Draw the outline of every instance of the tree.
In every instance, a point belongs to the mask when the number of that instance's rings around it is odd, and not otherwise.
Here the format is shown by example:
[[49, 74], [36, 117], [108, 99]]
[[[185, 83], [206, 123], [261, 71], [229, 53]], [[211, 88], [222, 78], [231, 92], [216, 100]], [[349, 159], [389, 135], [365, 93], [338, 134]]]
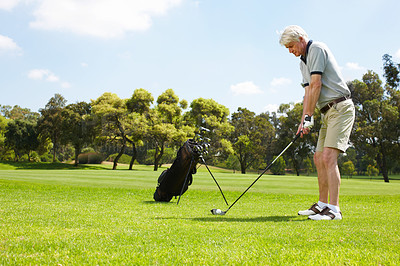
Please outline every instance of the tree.
[[390, 88], [395, 89], [400, 85], [400, 64], [397, 64], [392, 61], [392, 56], [388, 55], [390, 54], [386, 54], [383, 56], [384, 66], [384, 75], [383, 75], [386, 79], [387, 84]]
[[351, 177], [352, 176], [355, 174], [355, 167], [352, 161], [348, 161], [344, 163], [343, 164], [342, 168], [341, 170], [343, 174]]
[[168, 89], [157, 98], [157, 106], [149, 113], [148, 117], [150, 124], [148, 131], [148, 140], [153, 144], [155, 149], [154, 158], [154, 171], [158, 170], [159, 163], [164, 153], [165, 145], [179, 146], [190, 136], [194, 136], [194, 128], [191, 126], [183, 124], [182, 115], [182, 110], [187, 107], [187, 102], [184, 100], [180, 101], [172, 89]]
[[24, 120], [36, 123], [39, 117], [39, 113], [33, 112], [31, 112], [31, 110], [27, 108], [22, 108], [18, 105], [16, 105], [12, 107], [8, 105], [4, 105], [6, 106], [1, 106], [1, 112], [5, 118], [11, 119], [14, 120]]
[[[389, 105], [397, 107], [398, 112], [400, 110], [400, 92], [399, 88], [400, 84], [400, 64], [395, 63], [391, 60], [391, 56], [387, 54], [383, 55], [384, 67], [384, 76], [386, 80], [385, 88], [389, 97]], [[398, 143], [394, 143], [394, 158], [397, 158], [397, 164], [400, 164], [400, 152], [399, 141], [396, 142]], [[391, 133], [394, 134], [400, 139], [400, 117], [397, 121], [396, 131]]]
[[129, 170], [132, 170], [134, 162], [137, 157], [137, 150], [136, 146], [139, 144], [142, 144], [148, 130], [148, 124], [146, 118], [149, 114], [150, 109], [150, 105], [153, 103], [154, 99], [152, 95], [144, 89], [140, 88], [135, 90], [130, 99], [127, 100], [126, 105], [128, 110], [131, 114], [133, 120], [133, 124], [128, 133], [129, 137], [128, 136], [127, 140], [132, 147], [132, 155], [131, 160], [129, 166]]
[[[278, 128], [276, 128], [277, 136], [274, 146], [275, 145], [274, 154], [276, 154], [283, 150], [293, 139], [295, 137], [299, 123], [301, 119], [303, 108], [302, 103], [295, 104], [281, 104], [277, 112], [281, 114], [278, 119], [281, 123], [277, 124]], [[287, 150], [283, 156], [288, 159], [297, 175], [299, 177], [301, 167], [305, 159], [308, 158], [317, 142], [317, 133], [320, 126], [319, 121], [319, 113], [317, 110], [314, 114], [314, 118], [315, 124], [311, 133], [304, 136], [296, 142]]]
[[184, 119], [188, 125], [194, 125], [198, 133], [201, 127], [209, 129], [210, 133], [203, 133], [205, 137], [210, 138], [209, 158], [212, 156], [226, 158], [233, 153], [233, 149], [229, 137], [234, 127], [228, 122], [229, 109], [222, 105], [211, 99], [198, 98], [192, 101], [190, 105], [190, 111], [184, 114]]
[[314, 171], [314, 168], [311, 160], [310, 157], [306, 157], [308, 158], [305, 158], [303, 164], [304, 162], [304, 169], [308, 176], [309, 175]]
[[6, 136], [5, 138], [6, 129], [8, 122], [8, 120], [4, 117], [1, 114], [0, 116], [0, 160], [4, 160], [11, 159], [12, 154], [12, 150], [5, 144]]
[[351, 140], [355, 145], [356, 149], [364, 151], [370, 156], [374, 156], [377, 162], [379, 169], [383, 176], [385, 182], [389, 182], [388, 174], [390, 166], [390, 161], [397, 161], [396, 152], [396, 143], [398, 146], [399, 137], [398, 133], [399, 119], [399, 111], [397, 107], [392, 105], [389, 96], [382, 86], [382, 82], [376, 73], [369, 71], [363, 76], [362, 81], [357, 80], [353, 81], [350, 85], [356, 109], [356, 114], [355, 123]]
[[106, 92], [98, 98], [91, 103], [93, 113], [97, 122], [98, 129], [100, 133], [97, 139], [101, 142], [111, 142], [119, 144], [119, 152], [114, 160], [113, 165], [113, 171], [117, 168], [119, 158], [123, 155], [127, 145], [127, 129], [130, 128], [130, 120], [128, 116], [128, 112], [126, 104], [126, 100], [120, 99], [115, 93]]
[[271, 143], [274, 132], [272, 125], [269, 121], [268, 116], [264, 115], [255, 116], [255, 113], [250, 111], [245, 108], [241, 108], [239, 107], [237, 112], [233, 113], [231, 117], [231, 124], [234, 129], [231, 136], [231, 140], [235, 154], [239, 161], [242, 174], [245, 174], [248, 167], [258, 159], [262, 158]]
[[14, 150], [15, 157], [15, 161], [18, 161], [24, 154], [28, 154], [28, 160], [30, 160], [30, 153], [34, 150], [39, 146], [37, 128], [36, 124], [27, 121], [21, 120], [13, 120], [8, 123], [6, 127], [5, 138], [5, 144], [9, 147]]
[[78, 157], [83, 147], [92, 143], [95, 136], [95, 125], [93, 120], [91, 116], [91, 104], [84, 102], [77, 102], [79, 103], [67, 105], [62, 112], [63, 119], [62, 122], [62, 139], [64, 143], [71, 143], [75, 150], [75, 166], [79, 165], [78, 164]]
[[368, 165], [367, 170], [367, 174], [369, 177], [376, 176], [379, 174], [379, 170], [376, 167], [372, 165]]
[[63, 118], [62, 113], [63, 110], [67, 101], [63, 96], [59, 94], [55, 94], [49, 101], [44, 108], [39, 110], [41, 114], [41, 116], [38, 122], [38, 126], [39, 132], [43, 138], [49, 137], [53, 144], [53, 162], [57, 161], [56, 160], [56, 153], [59, 147], [61, 139]]
[[[285, 161], [282, 156], [280, 157], [279, 157], [271, 167], [271, 172], [275, 175], [285, 175], [286, 164]], [[274, 155], [273, 160], [275, 160], [276, 156], [275, 157]]]

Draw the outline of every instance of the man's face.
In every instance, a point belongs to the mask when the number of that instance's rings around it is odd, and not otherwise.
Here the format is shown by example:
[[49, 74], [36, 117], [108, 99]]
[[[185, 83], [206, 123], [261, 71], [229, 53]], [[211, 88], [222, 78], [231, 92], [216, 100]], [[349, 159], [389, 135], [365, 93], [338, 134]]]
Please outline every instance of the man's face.
[[300, 37], [300, 39], [299, 41], [295, 41], [291, 42], [284, 46], [289, 50], [289, 53], [291, 53], [295, 55], [297, 57], [301, 56], [301, 55], [305, 56], [306, 51], [306, 47], [307, 45], [304, 39]]

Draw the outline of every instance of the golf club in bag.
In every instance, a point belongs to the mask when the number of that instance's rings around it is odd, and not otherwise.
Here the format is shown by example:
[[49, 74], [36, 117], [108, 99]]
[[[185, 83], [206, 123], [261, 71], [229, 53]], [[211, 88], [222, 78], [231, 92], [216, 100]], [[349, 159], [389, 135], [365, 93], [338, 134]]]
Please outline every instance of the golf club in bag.
[[167, 169], [162, 172], [158, 179], [158, 183], [153, 197], [155, 201], [169, 202], [173, 197], [181, 195], [186, 192], [188, 188], [192, 183], [193, 178], [192, 175], [196, 173], [196, 165], [199, 159], [199, 155], [196, 151], [195, 153], [194, 146], [198, 144], [192, 139], [189, 139], [184, 143], [182, 147], [178, 150], [176, 158], [170, 168]]
[[178, 151], [177, 156], [170, 168], [162, 172], [158, 179], [158, 183], [153, 197], [155, 201], [169, 202], [174, 196], [179, 196], [177, 203], [178, 204], [183, 193], [187, 191], [193, 180], [193, 174], [195, 174], [197, 170], [196, 166], [199, 160], [206, 166], [214, 181], [217, 185], [227, 205], [228, 204], [224, 195], [218, 183], [209, 169], [203, 157], [203, 155], [208, 153], [208, 147], [211, 145], [205, 141], [209, 141], [209, 139], [202, 136], [201, 133], [208, 132], [211, 130], [201, 127], [200, 128], [200, 134], [196, 134], [195, 139], [188, 139]]
[[212, 209], [211, 212], [214, 215], [225, 215], [239, 200], [254, 184], [258, 181], [275, 162], [295, 141], [299, 138], [302, 132], [299, 132], [295, 137], [284, 149], [265, 169], [263, 171], [239, 197], [230, 205], [226, 211], [223, 211], [219, 209]]

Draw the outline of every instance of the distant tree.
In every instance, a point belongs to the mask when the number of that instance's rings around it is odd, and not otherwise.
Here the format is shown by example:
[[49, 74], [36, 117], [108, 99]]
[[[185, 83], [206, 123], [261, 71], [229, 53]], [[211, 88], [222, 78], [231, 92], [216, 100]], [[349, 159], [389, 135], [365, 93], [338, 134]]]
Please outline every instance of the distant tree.
[[44, 108], [39, 110], [41, 114], [41, 116], [38, 121], [38, 125], [39, 133], [43, 139], [50, 138], [53, 144], [53, 162], [57, 161], [56, 160], [56, 152], [58, 151], [61, 139], [62, 133], [62, 127], [63, 119], [62, 112], [65, 107], [67, 100], [63, 96], [59, 94], [55, 94], [49, 101]]
[[126, 105], [129, 113], [132, 118], [132, 125], [128, 131], [128, 135], [127, 140], [132, 148], [132, 155], [131, 160], [128, 168], [132, 171], [134, 162], [137, 157], [137, 145], [142, 144], [144, 139], [147, 134], [149, 128], [149, 124], [147, 119], [145, 118], [149, 116], [150, 107], [154, 100], [153, 96], [149, 92], [144, 89], [136, 89], [132, 95], [131, 98], [127, 100]]
[[154, 100], [153, 96], [149, 92], [144, 89], [140, 88], [141, 89], [135, 89], [130, 99], [128, 99], [126, 103], [128, 111], [131, 112], [140, 113], [138, 114], [143, 114], [150, 111], [150, 107]]
[[384, 75], [383, 75], [386, 79], [387, 84], [390, 88], [394, 89], [399, 87], [400, 83], [400, 64], [394, 63], [392, 60], [392, 56], [388, 55], [390, 54], [386, 54], [383, 56], [384, 66]]
[[[271, 167], [271, 172], [275, 175], [285, 175], [286, 164], [284, 159], [281, 155], [281, 157], [279, 157]], [[271, 159], [275, 160], [276, 156], [275, 156]]]
[[36, 123], [39, 117], [39, 113], [33, 112], [31, 112], [31, 110], [27, 108], [22, 108], [18, 105], [16, 105], [12, 107], [8, 105], [4, 105], [6, 106], [1, 106], [0, 110], [4, 117], [9, 119], [16, 120], [25, 120], [27, 121]]
[[157, 98], [157, 104], [147, 117], [150, 123], [148, 130], [148, 141], [153, 144], [155, 149], [154, 158], [154, 171], [157, 171], [166, 146], [166, 145], [179, 146], [189, 137], [194, 135], [194, 128], [191, 126], [183, 124], [182, 115], [182, 110], [187, 107], [187, 101], [179, 101], [179, 98], [172, 89], [168, 89]]
[[230, 121], [234, 129], [231, 135], [231, 140], [235, 154], [239, 161], [242, 174], [245, 174], [248, 167], [258, 159], [262, 158], [269, 147], [274, 136], [274, 130], [271, 123], [269, 121], [268, 116], [262, 115], [256, 116], [254, 112], [249, 111], [248, 109], [239, 107], [237, 112], [233, 113]]
[[311, 175], [309, 174], [312, 173], [314, 170], [312, 162], [310, 158], [311, 157], [306, 157], [308, 158], [305, 158], [303, 162], [304, 166], [304, 169], [307, 175]]
[[226, 167], [233, 170], [235, 172], [236, 170], [240, 170], [240, 163], [237, 157], [232, 154], [230, 154], [226, 160]]
[[119, 148], [118, 154], [115, 158], [113, 164], [113, 171], [117, 168], [119, 158], [124, 154], [127, 144], [127, 131], [131, 126], [131, 121], [128, 116], [128, 112], [126, 104], [126, 100], [120, 99], [115, 93], [106, 92], [98, 98], [96, 100], [92, 100], [91, 105], [93, 114], [97, 122], [97, 130], [99, 130], [99, 136], [97, 136], [98, 141], [105, 143], [109, 142], [118, 144]]
[[379, 174], [379, 170], [376, 167], [372, 165], [368, 165], [367, 170], [367, 174], [369, 177], [376, 176]]
[[233, 153], [232, 143], [228, 140], [233, 129], [232, 125], [228, 122], [229, 109], [223, 105], [217, 103], [215, 100], [211, 99], [197, 98], [191, 102], [189, 111], [185, 113], [184, 118], [187, 124], [195, 126], [197, 132], [199, 133], [200, 126], [210, 130], [210, 132], [201, 132], [204, 136], [210, 139], [209, 158], [211, 158], [211, 156], [227, 158], [229, 154]]
[[[280, 114], [279, 119], [280, 123], [275, 125], [279, 126], [276, 129], [277, 137], [275, 143], [274, 142], [275, 149], [273, 150], [274, 154], [278, 154], [292, 141], [296, 134], [299, 122], [300, 122], [303, 108], [302, 103], [295, 104], [281, 104], [277, 112]], [[314, 113], [314, 117], [315, 124], [310, 134], [304, 136], [296, 142], [287, 150], [283, 156], [288, 159], [298, 177], [300, 174], [300, 169], [304, 159], [308, 157], [312, 153], [317, 141], [317, 133], [320, 126], [318, 110]]]
[[6, 160], [11, 159], [12, 154], [12, 150], [8, 147], [7, 146], [5, 142], [6, 138], [5, 136], [7, 124], [8, 124], [8, 121], [4, 116], [0, 115], [0, 160]]
[[352, 161], [348, 161], [344, 163], [343, 162], [342, 168], [341, 170], [343, 174], [351, 177], [355, 174], [355, 167]]
[[385, 182], [389, 182], [388, 174], [391, 161], [397, 161], [399, 134], [399, 111], [397, 106], [392, 105], [391, 101], [387, 93], [382, 86], [382, 82], [376, 73], [369, 71], [363, 77], [363, 81], [355, 80], [350, 85], [356, 109], [356, 117], [351, 140], [357, 149], [363, 151], [370, 156], [374, 155]]
[[[400, 92], [399, 88], [400, 84], [400, 64], [393, 62], [390, 55], [386, 54], [383, 57], [384, 65], [383, 63], [384, 72], [384, 76], [386, 79], [385, 89], [389, 97], [388, 101], [391, 106], [397, 107], [397, 109], [400, 113]], [[392, 160], [392, 162], [396, 161], [395, 164], [400, 166], [400, 140], [394, 143], [393, 142], [394, 148], [394, 153], [393, 158], [396, 158], [398, 160]], [[400, 117], [397, 121], [396, 131], [391, 133], [395, 135], [400, 139]]]
[[95, 124], [92, 118], [91, 113], [91, 104], [84, 102], [80, 102], [68, 105], [63, 109], [62, 114], [63, 118], [62, 123], [62, 139], [65, 144], [70, 143], [74, 147], [75, 151], [75, 166], [79, 165], [78, 164], [78, 157], [81, 152], [82, 148], [92, 143], [94, 139], [95, 135]]
[[36, 124], [27, 121], [21, 120], [12, 120], [6, 125], [5, 140], [5, 144], [9, 147], [14, 150], [15, 157], [15, 161], [18, 161], [24, 154], [28, 154], [28, 160], [30, 159], [30, 155], [31, 151], [33, 151], [39, 146], [37, 128]]

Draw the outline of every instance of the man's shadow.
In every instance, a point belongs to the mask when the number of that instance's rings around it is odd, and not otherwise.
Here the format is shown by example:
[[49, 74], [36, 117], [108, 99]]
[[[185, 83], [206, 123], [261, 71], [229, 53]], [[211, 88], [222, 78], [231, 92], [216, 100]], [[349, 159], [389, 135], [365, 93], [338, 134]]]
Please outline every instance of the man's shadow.
[[297, 216], [271, 216], [249, 217], [241, 217], [241, 218], [218, 216], [213, 216], [211, 217], [207, 217], [193, 218], [191, 219], [195, 221], [210, 222], [294, 222], [307, 221], [303, 219], [301, 219]]

